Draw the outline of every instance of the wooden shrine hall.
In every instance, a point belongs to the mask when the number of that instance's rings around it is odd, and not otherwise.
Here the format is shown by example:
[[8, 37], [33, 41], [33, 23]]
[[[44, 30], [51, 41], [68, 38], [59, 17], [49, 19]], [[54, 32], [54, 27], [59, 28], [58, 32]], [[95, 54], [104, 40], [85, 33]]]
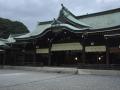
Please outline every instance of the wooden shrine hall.
[[10, 35], [8, 39], [0, 39], [0, 52], [1, 56], [0, 56], [2, 65], [17, 65], [44, 66], [73, 66], [92, 65], [90, 66], [99, 65], [105, 65], [103, 66], [110, 65], [120, 65], [120, 19], [119, 21], [120, 15], [120, 8], [89, 14], [78, 16], [76, 16], [65, 7], [62, 4], [62, 7], [59, 13], [58, 17], [50, 21], [40, 22], [38, 24], [36, 28], [36, 29], [29, 33], [22, 35], [16, 36], [18, 35]]

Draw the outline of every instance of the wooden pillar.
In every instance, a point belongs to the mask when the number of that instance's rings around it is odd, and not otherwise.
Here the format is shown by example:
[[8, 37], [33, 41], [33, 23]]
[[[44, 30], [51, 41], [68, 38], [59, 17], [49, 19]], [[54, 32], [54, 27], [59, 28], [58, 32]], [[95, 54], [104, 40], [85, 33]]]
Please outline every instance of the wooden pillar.
[[36, 66], [36, 45], [34, 40], [33, 42], [33, 50], [34, 48], [33, 53], [33, 65]]
[[14, 54], [13, 56], [14, 62], [15, 67], [16, 65], [16, 60], [17, 54], [17, 50], [14, 50], [13, 53]]
[[25, 43], [22, 51], [23, 56], [22, 60], [23, 58], [22, 62], [23, 67], [25, 63], [25, 48], [26, 46]]
[[106, 64], [109, 65], [109, 51], [110, 53], [108, 42], [108, 38], [106, 36], [105, 40], [106, 38]]
[[11, 57], [12, 61], [11, 65], [16, 65], [16, 50], [11, 43], [11, 49], [9, 50], [11, 50], [10, 54], [11, 52]]
[[48, 61], [48, 66], [52, 65], [51, 64], [51, 50], [49, 46], [49, 50]]
[[14, 60], [15, 55], [12, 47], [11, 52], [11, 58], [12, 60], [11, 65], [15, 66], [14, 65], [15, 63], [14, 62], [15, 58]]
[[16, 48], [15, 57], [15, 65], [18, 65], [18, 50]]
[[22, 50], [23, 57], [22, 58], [22, 64], [24, 67], [25, 61], [25, 50]]
[[15, 60], [16, 65], [18, 65], [18, 60], [19, 56], [18, 58], [19, 53], [18, 55], [18, 49], [16, 49], [16, 53]]
[[83, 45], [82, 54], [82, 62], [84, 65], [86, 61], [85, 48], [85, 34], [83, 34], [82, 37], [82, 47]]
[[106, 64], [109, 65], [109, 48], [106, 44]]
[[51, 51], [52, 43], [52, 39], [50, 39], [49, 42], [49, 48], [48, 61], [48, 66], [52, 65], [51, 64]]
[[82, 54], [82, 62], [84, 65], [86, 60], [84, 59], [86, 58], [85, 53], [85, 45], [83, 45]]
[[2, 67], [3, 69], [6, 62], [6, 51], [3, 51], [2, 54]]
[[10, 50], [10, 58], [12, 62], [9, 62], [10, 65], [14, 65], [13, 54], [12, 47]]
[[33, 57], [33, 65], [36, 66], [36, 54], [34, 50]]

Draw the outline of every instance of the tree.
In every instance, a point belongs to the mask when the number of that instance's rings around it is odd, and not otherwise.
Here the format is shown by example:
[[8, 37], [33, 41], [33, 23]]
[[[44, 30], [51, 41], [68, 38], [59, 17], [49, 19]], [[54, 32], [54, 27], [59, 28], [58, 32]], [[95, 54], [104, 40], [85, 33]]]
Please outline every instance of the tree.
[[0, 38], [6, 38], [11, 34], [19, 34], [28, 33], [29, 31], [27, 27], [21, 22], [17, 21], [12, 21], [8, 19], [0, 18]]

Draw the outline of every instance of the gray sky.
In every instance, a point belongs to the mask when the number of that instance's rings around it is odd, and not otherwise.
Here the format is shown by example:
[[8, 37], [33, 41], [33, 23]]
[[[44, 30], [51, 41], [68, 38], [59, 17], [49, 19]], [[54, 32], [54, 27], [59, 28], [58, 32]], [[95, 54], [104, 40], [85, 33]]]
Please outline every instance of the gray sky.
[[57, 18], [57, 17], [59, 13], [60, 8], [61, 10], [61, 3], [63, 3], [70, 11], [76, 15], [80, 15], [88, 13], [92, 13], [102, 11], [111, 9], [120, 8], [120, 0], [0, 0], [0, 17], [7, 18], [13, 20], [21, 21], [22, 22], [27, 26], [30, 31], [34, 30], [37, 24], [37, 22], [42, 21], [52, 20], [53, 18]]

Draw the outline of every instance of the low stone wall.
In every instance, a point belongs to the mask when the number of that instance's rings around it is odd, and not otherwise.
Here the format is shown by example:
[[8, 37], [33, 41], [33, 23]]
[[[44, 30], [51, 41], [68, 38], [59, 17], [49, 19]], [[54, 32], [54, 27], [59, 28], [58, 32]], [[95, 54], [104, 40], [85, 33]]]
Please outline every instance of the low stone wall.
[[85, 69], [78, 69], [78, 74], [85, 74], [98, 75], [115, 75], [120, 76], [120, 70], [99, 70]]
[[74, 74], [78, 72], [77, 68], [70, 68], [56, 67], [34, 67], [20, 66], [4, 66], [4, 69], [10, 69], [23, 70], [37, 71], [47, 72], [51, 72], [60, 73], [69, 73]]
[[81, 75], [85, 74], [83, 75], [89, 75], [87, 74], [92, 75], [113, 75], [120, 76], [120, 70], [101, 70], [87, 69], [81, 69], [73, 68], [59, 67], [35, 67], [21, 66], [4, 66], [4, 69], [8, 69], [23, 70], [36, 71], [47, 72], [62, 73], [68, 73]]

